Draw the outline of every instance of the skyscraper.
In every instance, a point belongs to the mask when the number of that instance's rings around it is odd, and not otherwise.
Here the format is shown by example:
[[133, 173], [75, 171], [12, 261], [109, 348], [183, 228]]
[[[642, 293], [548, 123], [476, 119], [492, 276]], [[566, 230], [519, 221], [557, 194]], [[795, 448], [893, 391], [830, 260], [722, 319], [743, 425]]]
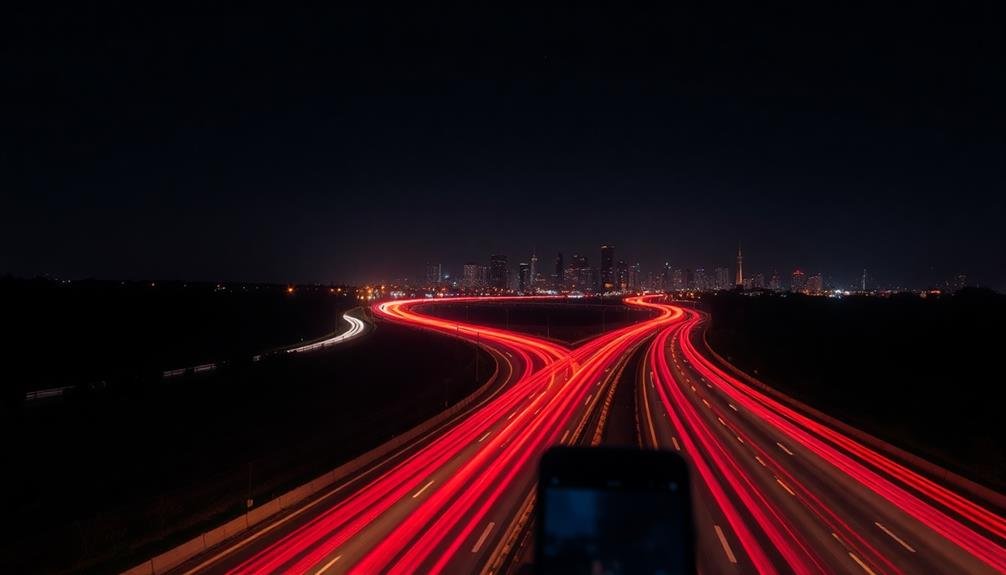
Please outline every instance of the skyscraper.
[[614, 254], [615, 246], [603, 245], [601, 249], [600, 280], [601, 283], [600, 287], [602, 291], [606, 291], [614, 289], [616, 281], [614, 265], [615, 265]]
[[641, 288], [642, 273], [640, 264], [637, 262], [629, 267], [628, 287], [630, 291], [639, 291]]
[[439, 285], [443, 277], [441, 264], [435, 264], [431, 263], [426, 265], [426, 282], [428, 287], [435, 287]]
[[782, 291], [782, 286], [781, 279], [777, 271], [773, 271], [773, 272], [769, 281], [769, 289], [776, 291]]
[[820, 294], [823, 290], [823, 278], [821, 273], [817, 273], [808, 278], [806, 284], [806, 292], [812, 294]]
[[624, 291], [628, 290], [628, 267], [625, 261], [619, 260], [616, 266], [616, 277], [615, 286], [617, 290]]
[[564, 288], [564, 261], [562, 252], [558, 252], [555, 259], [552, 279], [553, 287], [557, 292]]
[[695, 270], [694, 280], [695, 284], [694, 288], [700, 291], [704, 291], [709, 288], [708, 283], [708, 278], [705, 269], [702, 267], [700, 267]]
[[715, 281], [715, 289], [721, 290], [730, 288], [729, 272], [728, 268], [722, 267], [718, 267], [714, 269]]
[[679, 268], [670, 269], [669, 267], [664, 269], [669, 272], [670, 280], [670, 288], [666, 288], [664, 289], [681, 290], [685, 289], [685, 279], [682, 270]]
[[530, 290], [531, 286], [535, 285], [537, 281], [539, 272], [537, 263], [538, 259], [536, 255], [536, 252], [533, 248], [530, 263], [529, 280], [527, 284], [528, 289]]
[[735, 285], [738, 287], [743, 287], [744, 283], [743, 280], [743, 276], [742, 261], [743, 261], [740, 243], [738, 243], [738, 247], [736, 265], [736, 276]]
[[506, 255], [490, 255], [490, 283], [493, 288], [503, 291], [507, 289], [508, 277], [508, 265]]
[[800, 293], [804, 292], [806, 288], [806, 276], [801, 270], [797, 269], [792, 273], [790, 287], [790, 291]]
[[531, 283], [531, 279], [530, 274], [531, 268], [530, 264], [522, 261], [519, 265], [517, 291], [522, 294], [526, 294], [530, 291]]
[[479, 277], [481, 265], [473, 262], [463, 264], [462, 283], [463, 287], [470, 290], [481, 287], [481, 282]]
[[567, 283], [567, 287], [572, 291], [587, 291], [593, 289], [593, 275], [585, 256], [578, 254], [572, 254], [569, 266], [566, 271]]

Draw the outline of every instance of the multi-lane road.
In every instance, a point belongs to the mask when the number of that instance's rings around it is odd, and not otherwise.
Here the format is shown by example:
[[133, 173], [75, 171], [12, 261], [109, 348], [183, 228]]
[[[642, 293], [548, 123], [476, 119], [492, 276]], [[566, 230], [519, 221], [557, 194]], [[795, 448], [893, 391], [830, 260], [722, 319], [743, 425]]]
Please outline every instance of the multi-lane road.
[[999, 573], [1006, 569], [1003, 519], [795, 407], [777, 394], [770, 395], [734, 372], [706, 348], [702, 332], [703, 313], [687, 309], [683, 321], [662, 330], [652, 341], [638, 369], [638, 395], [644, 422], [641, 435], [644, 445], [681, 451], [690, 461], [695, 475], [700, 562], [704, 572]]
[[601, 335], [574, 349], [506, 330], [435, 318], [421, 312], [428, 300], [389, 302], [374, 306], [377, 317], [470, 340], [488, 349], [499, 367], [493, 379], [460, 411], [427, 426], [411, 441], [350, 474], [316, 498], [179, 566], [177, 573], [504, 572], [516, 568], [528, 554], [529, 520], [538, 458], [547, 447], [558, 444], [595, 444], [602, 440], [618, 385], [634, 384], [636, 418], [611, 418], [622, 423], [635, 419], [635, 435], [642, 446], [678, 450], [690, 461], [694, 479], [700, 566], [703, 573], [801, 572], [896, 573], [992, 573], [1006, 569], [1006, 523], [1001, 517], [872, 450], [735, 375], [703, 345], [701, 313], [651, 296], [626, 299], [628, 304], [652, 309], [652, 318]]

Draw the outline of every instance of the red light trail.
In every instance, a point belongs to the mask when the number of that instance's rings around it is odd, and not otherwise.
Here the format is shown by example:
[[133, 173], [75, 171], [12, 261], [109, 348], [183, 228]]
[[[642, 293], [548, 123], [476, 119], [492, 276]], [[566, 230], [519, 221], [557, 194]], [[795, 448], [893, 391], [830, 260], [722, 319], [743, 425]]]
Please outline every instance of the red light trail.
[[[366, 477], [311, 515], [260, 545], [237, 544], [221, 556], [238, 548], [227, 567], [232, 574], [350, 572], [354, 573], [473, 572], [489, 567], [508, 543], [509, 526], [518, 520], [517, 511], [531, 496], [538, 458], [550, 445], [582, 442], [615, 366], [643, 349], [641, 396], [649, 425], [649, 445], [682, 450], [695, 475], [700, 547], [715, 534], [724, 551], [720, 557], [747, 573], [824, 573], [839, 570], [872, 574], [914, 572], [937, 565], [955, 571], [1006, 570], [1006, 557], [1001, 542], [1006, 531], [1003, 518], [735, 378], [698, 350], [692, 341], [705, 316], [694, 310], [661, 302], [660, 296], [626, 298], [626, 304], [653, 310], [653, 318], [603, 334], [572, 350], [545, 340], [507, 330], [434, 317], [421, 312], [421, 307], [444, 302], [498, 301], [500, 297], [394, 301], [373, 306], [379, 318], [462, 338], [485, 347], [510, 366], [508, 381], [466, 413]], [[699, 557], [709, 572], [723, 569], [716, 556]], [[652, 385], [645, 384], [645, 373], [650, 372]], [[913, 548], [898, 533], [913, 540]]]

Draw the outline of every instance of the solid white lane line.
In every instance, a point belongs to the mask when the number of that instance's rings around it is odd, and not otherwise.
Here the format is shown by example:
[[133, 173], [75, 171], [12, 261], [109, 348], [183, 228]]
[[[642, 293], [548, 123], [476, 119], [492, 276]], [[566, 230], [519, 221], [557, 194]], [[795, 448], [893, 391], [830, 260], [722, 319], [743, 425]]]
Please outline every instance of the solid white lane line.
[[495, 526], [495, 522], [489, 522], [482, 534], [479, 538], [474, 546], [471, 551], [473, 553], [477, 553]]
[[777, 478], [776, 477], [776, 481], [791, 495], [796, 496], [795, 492], [790, 489], [781, 479]]
[[777, 442], [777, 446], [778, 446], [784, 451], [788, 454], [792, 456], [794, 453], [781, 443]]
[[434, 480], [431, 480], [417, 492], [412, 496], [413, 499], [417, 498], [435, 482]]
[[325, 564], [317, 571], [315, 575], [320, 575], [326, 572], [330, 568], [337, 562], [341, 559], [342, 555], [339, 555], [334, 558]]
[[731, 563], [736, 564], [737, 560], [722, 530], [719, 525], [714, 525], [714, 528], [721, 544], [728, 559]]
[[861, 560], [857, 556], [851, 552], [849, 552], [849, 556], [865, 571], [870, 575], [876, 575], [874, 571], [873, 571]]
[[875, 525], [885, 532], [888, 535], [910, 552], [915, 553], [915, 549], [912, 547], [882, 524], [878, 522], [875, 522]]
[[478, 443], [480, 443], [484, 441], [490, 434], [491, 436], [492, 431], [487, 431], [478, 441]]
[[681, 451], [680, 445], [678, 443], [677, 439], [674, 437], [672, 437], [672, 442], [674, 446], [677, 451]]
[[[644, 409], [649, 426], [649, 430], [652, 446], [655, 450], [659, 447], [655, 432], [655, 428], [649, 404], [648, 395], [643, 388], [642, 392], [644, 405]], [[651, 387], [653, 382], [651, 378]], [[652, 379], [652, 371], [651, 373], [651, 377]]]

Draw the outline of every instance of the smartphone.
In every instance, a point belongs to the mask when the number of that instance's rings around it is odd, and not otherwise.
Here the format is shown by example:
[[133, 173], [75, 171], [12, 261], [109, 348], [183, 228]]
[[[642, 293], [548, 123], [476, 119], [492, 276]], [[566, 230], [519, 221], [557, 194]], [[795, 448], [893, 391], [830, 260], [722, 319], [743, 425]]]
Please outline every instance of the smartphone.
[[535, 572], [542, 574], [651, 574], [670, 575], [695, 573], [695, 540], [688, 471], [684, 459], [672, 452], [638, 450], [625, 448], [588, 448], [556, 447], [547, 451], [541, 459], [537, 491], [535, 546]]

